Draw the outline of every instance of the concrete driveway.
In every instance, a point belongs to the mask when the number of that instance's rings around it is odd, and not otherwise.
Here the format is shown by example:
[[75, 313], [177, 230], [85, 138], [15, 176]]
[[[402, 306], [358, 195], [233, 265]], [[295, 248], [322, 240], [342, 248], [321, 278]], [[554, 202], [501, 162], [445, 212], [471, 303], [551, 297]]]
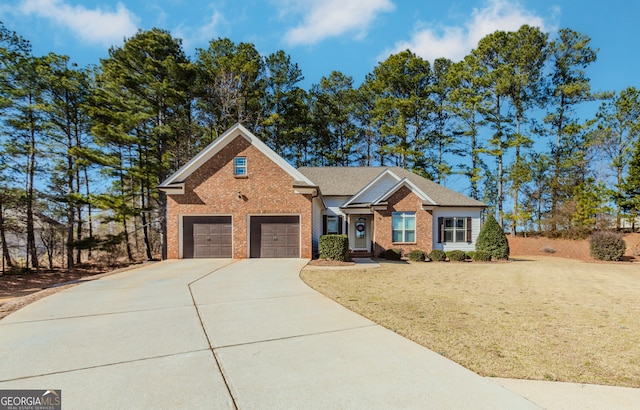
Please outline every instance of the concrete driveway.
[[61, 389], [64, 409], [104, 408], [172, 408], [207, 409], [230, 408], [248, 409], [281, 408], [513, 408], [538, 408], [522, 397], [344, 308], [306, 286], [299, 278], [299, 271], [307, 262], [299, 259], [191, 260], [166, 261], [85, 283], [36, 302], [0, 321], [0, 389]]

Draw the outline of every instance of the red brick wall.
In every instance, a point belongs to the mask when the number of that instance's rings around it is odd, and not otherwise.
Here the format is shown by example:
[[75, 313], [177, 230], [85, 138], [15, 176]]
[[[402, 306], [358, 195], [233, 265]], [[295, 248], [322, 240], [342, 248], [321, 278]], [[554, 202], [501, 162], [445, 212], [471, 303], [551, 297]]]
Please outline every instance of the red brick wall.
[[[376, 255], [387, 249], [394, 248], [401, 249], [405, 255], [412, 250], [417, 249], [427, 252], [432, 251], [432, 215], [430, 211], [422, 210], [422, 202], [408, 187], [402, 187], [389, 198], [387, 211], [374, 211], [375, 225], [374, 251]], [[392, 212], [416, 212], [416, 243], [392, 243]]]
[[[264, 214], [269, 215], [299, 215], [301, 223], [301, 258], [312, 258], [312, 195], [295, 194], [293, 187], [293, 178], [240, 135], [187, 178], [185, 182], [185, 195], [168, 195], [167, 204], [168, 228], [168, 258], [175, 259], [179, 257], [179, 220], [182, 215], [231, 215], [233, 223], [233, 258], [248, 258], [247, 234], [248, 224], [248, 215]], [[235, 156], [245, 156], [247, 160], [247, 178], [237, 178], [233, 176], [234, 171], [233, 160]], [[238, 199], [238, 192], [243, 196]]]

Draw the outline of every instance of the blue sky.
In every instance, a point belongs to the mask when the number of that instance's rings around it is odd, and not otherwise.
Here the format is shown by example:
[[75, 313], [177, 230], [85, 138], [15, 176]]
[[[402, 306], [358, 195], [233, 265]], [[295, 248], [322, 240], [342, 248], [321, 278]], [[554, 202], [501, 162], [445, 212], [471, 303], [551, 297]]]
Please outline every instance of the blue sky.
[[79, 65], [97, 64], [107, 53], [109, 46], [122, 46], [124, 38], [132, 36], [138, 29], [163, 28], [182, 40], [186, 54], [193, 56], [197, 48], [205, 48], [211, 39], [227, 37], [236, 42], [252, 42], [263, 55], [282, 49], [300, 66], [305, 77], [303, 87], [307, 88], [335, 69], [351, 75], [357, 86], [373, 68], [390, 54], [408, 48], [427, 59], [447, 57], [457, 61], [474, 48], [480, 38], [496, 30], [515, 30], [522, 24], [539, 26], [552, 35], [557, 29], [567, 27], [590, 36], [593, 48], [599, 48], [598, 61], [588, 69], [593, 89], [618, 91], [629, 86], [640, 87], [640, 0], [610, 0], [606, 2], [591, 0], [524, 0], [520, 1], [488, 0], [443, 1], [439, 0], [223, 0], [219, 1], [201, 0], [1, 0], [0, 5], [0, 21], [30, 41], [36, 54], [55, 53], [68, 55]]

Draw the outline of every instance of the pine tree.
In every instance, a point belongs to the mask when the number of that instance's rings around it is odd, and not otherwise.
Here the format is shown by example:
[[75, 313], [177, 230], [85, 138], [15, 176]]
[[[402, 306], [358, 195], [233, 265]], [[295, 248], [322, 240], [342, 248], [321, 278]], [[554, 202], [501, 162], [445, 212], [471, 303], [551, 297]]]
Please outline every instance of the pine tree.
[[195, 93], [197, 97], [197, 115], [200, 121], [204, 126], [208, 144], [236, 123], [240, 122], [252, 128], [256, 131], [264, 119], [264, 99], [265, 87], [264, 80], [265, 70], [264, 61], [253, 44], [247, 43], [236, 44], [227, 38], [220, 38], [211, 41], [207, 49], [198, 49], [195, 64], [197, 76]]
[[429, 124], [429, 116], [433, 109], [433, 101], [429, 99], [429, 86], [432, 80], [432, 74], [430, 63], [407, 50], [391, 56], [386, 60], [378, 64], [366, 80], [372, 92], [375, 103], [373, 113], [375, 122], [380, 125], [380, 150], [385, 152], [385, 157], [393, 160], [393, 165], [399, 166], [427, 176], [434, 171], [425, 155], [426, 146], [426, 136]]
[[190, 139], [191, 128], [183, 126], [192, 120], [190, 108], [193, 102], [190, 98], [191, 75], [193, 70], [182, 49], [181, 42], [162, 30], [139, 31], [135, 36], [125, 41], [124, 46], [111, 48], [108, 59], [102, 60], [101, 69], [96, 78], [97, 86], [93, 95], [91, 108], [94, 121], [93, 132], [104, 151], [100, 164], [110, 171], [117, 198], [104, 198], [103, 203], [114, 207], [122, 226], [129, 259], [134, 258], [128, 242], [129, 231], [128, 222], [133, 222], [143, 235], [145, 256], [149, 259], [153, 259], [152, 235], [159, 230], [161, 235], [162, 253], [164, 257], [166, 241], [166, 197], [154, 188], [177, 168], [174, 158], [183, 138]]
[[486, 146], [480, 151], [495, 158], [496, 164], [497, 204], [497, 212], [500, 223], [504, 225], [504, 213], [505, 169], [504, 158], [507, 150], [510, 146], [509, 136], [513, 134], [508, 130], [512, 120], [508, 115], [508, 95], [510, 88], [511, 67], [508, 63], [506, 50], [509, 42], [508, 34], [503, 31], [497, 31], [480, 40], [478, 45], [467, 58], [469, 66], [473, 68], [473, 75], [476, 76], [475, 84], [479, 89], [483, 100], [482, 115], [491, 131], [491, 135]]
[[624, 193], [624, 176], [634, 148], [634, 143], [640, 137], [640, 91], [633, 87], [628, 87], [607, 103], [602, 105], [598, 113], [599, 119], [596, 142], [600, 150], [601, 155], [608, 160], [611, 168], [615, 174], [615, 180], [616, 220], [616, 226], [620, 229], [622, 212], [626, 201]]
[[470, 158], [470, 164], [463, 166], [464, 175], [468, 177], [470, 184], [470, 196], [478, 201], [481, 197], [479, 183], [482, 178], [482, 170], [485, 165], [480, 155], [483, 148], [479, 138], [480, 129], [486, 124], [480, 114], [486, 111], [486, 100], [481, 88], [477, 83], [478, 79], [476, 73], [479, 69], [476, 58], [467, 57], [460, 62], [453, 65], [448, 72], [449, 80], [452, 84], [453, 89], [450, 96], [450, 108], [457, 121], [454, 132], [458, 135], [458, 143], [463, 147], [458, 153], [463, 156]]
[[304, 79], [302, 72], [296, 63], [292, 62], [290, 56], [280, 49], [265, 59], [265, 76], [264, 83], [265, 87], [263, 107], [265, 112], [259, 133], [264, 139], [267, 144], [282, 156], [294, 162], [301, 163], [300, 159], [309, 139], [308, 131], [305, 125], [309, 122], [309, 108], [307, 102], [307, 93], [297, 85]]
[[633, 155], [628, 165], [628, 172], [623, 184], [622, 189], [623, 200], [621, 202], [622, 208], [627, 214], [627, 216], [632, 225], [632, 229], [635, 231], [636, 226], [635, 225], [637, 219], [640, 214], [640, 139], [637, 139], [634, 148]]
[[504, 232], [504, 231], [495, 218], [490, 212], [479, 233], [476, 243], [476, 250], [489, 252], [493, 259], [502, 260], [508, 260], [510, 252], [508, 241]]
[[569, 216], [562, 215], [562, 205], [572, 200], [575, 187], [584, 182], [588, 161], [587, 157], [589, 145], [586, 131], [590, 125], [590, 121], [582, 122], [576, 117], [575, 110], [581, 104], [602, 96], [592, 94], [590, 87], [590, 81], [586, 74], [585, 69], [597, 60], [597, 51], [590, 47], [590, 37], [568, 29], [560, 29], [557, 38], [549, 44], [549, 62], [551, 67], [548, 73], [549, 87], [546, 98], [549, 109], [543, 123], [547, 125], [546, 133], [552, 137], [551, 150], [552, 163], [550, 168], [551, 176], [549, 180], [550, 194], [550, 228], [555, 231], [561, 226], [567, 226]]
[[77, 258], [74, 258], [74, 249], [72, 245], [76, 239], [81, 240], [83, 227], [82, 220], [82, 210], [86, 200], [80, 193], [82, 188], [81, 184], [82, 172], [84, 168], [80, 155], [89, 125], [89, 120], [84, 108], [90, 94], [88, 72], [70, 63], [68, 56], [59, 56], [52, 53], [46, 56], [40, 74], [43, 84], [45, 120], [47, 125], [47, 138], [45, 142], [48, 151], [49, 175], [49, 199], [54, 198], [64, 208], [66, 236], [66, 269], [73, 269], [75, 262], [81, 262], [81, 251], [78, 249]]
[[454, 145], [455, 140], [451, 127], [453, 112], [451, 96], [453, 89], [454, 83], [450, 74], [453, 64], [450, 60], [443, 58], [437, 58], [433, 64], [433, 81], [430, 90], [431, 98], [433, 102], [433, 125], [431, 130], [428, 134], [428, 144], [431, 148], [434, 154], [428, 156], [433, 158], [431, 167], [434, 171], [434, 181], [439, 184], [443, 184], [446, 178], [453, 173], [452, 166], [447, 162], [446, 155], [457, 152]]
[[577, 186], [574, 191], [574, 196], [576, 205], [576, 209], [572, 216], [572, 220], [574, 227], [581, 229], [597, 229], [598, 215], [612, 211], [607, 205], [608, 200], [611, 196], [609, 191], [602, 182], [597, 182], [592, 178], [587, 178], [584, 183]]
[[314, 84], [310, 93], [312, 118], [315, 143], [315, 148], [318, 153], [318, 165], [336, 166], [334, 165], [349, 166], [351, 161], [352, 151], [357, 141], [357, 130], [355, 121], [356, 93], [353, 89], [353, 82], [352, 78], [334, 70], [329, 77], [323, 77], [319, 84]]
[[37, 201], [36, 176], [42, 172], [42, 164], [37, 161], [42, 155], [42, 136], [45, 129], [43, 106], [43, 82], [39, 74], [44, 64], [43, 59], [27, 55], [22, 55], [16, 59], [12, 67], [13, 71], [9, 80], [11, 84], [8, 95], [10, 100], [10, 113], [4, 121], [11, 139], [4, 140], [4, 149], [5, 157], [9, 162], [9, 168], [12, 176], [21, 187], [23, 193], [21, 201], [25, 214], [26, 243], [27, 265], [35, 269], [39, 269], [39, 257], [36, 244], [35, 229], [35, 205]]

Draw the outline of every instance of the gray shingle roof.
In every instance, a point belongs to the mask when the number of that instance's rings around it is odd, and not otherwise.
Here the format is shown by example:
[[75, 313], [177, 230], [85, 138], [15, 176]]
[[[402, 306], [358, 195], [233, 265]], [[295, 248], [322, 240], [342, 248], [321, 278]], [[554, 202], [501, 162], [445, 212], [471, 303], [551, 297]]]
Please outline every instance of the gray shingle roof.
[[414, 184], [435, 202], [439, 206], [486, 207], [484, 203], [437, 184], [425, 178], [399, 167], [302, 167], [297, 170], [320, 187], [320, 190], [324, 196], [351, 196], [355, 194], [381, 174], [388, 169], [400, 178], [406, 178]]

